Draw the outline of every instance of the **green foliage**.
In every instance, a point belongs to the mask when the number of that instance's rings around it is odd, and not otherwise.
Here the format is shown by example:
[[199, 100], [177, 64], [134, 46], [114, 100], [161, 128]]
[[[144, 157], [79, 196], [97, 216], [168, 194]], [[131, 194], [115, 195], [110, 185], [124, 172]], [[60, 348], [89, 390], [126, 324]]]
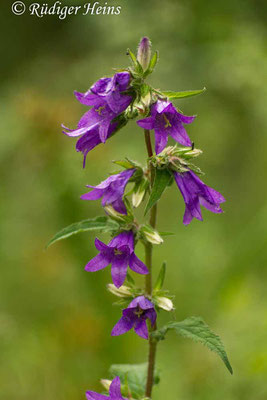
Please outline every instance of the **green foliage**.
[[166, 188], [170, 183], [172, 181], [172, 177], [167, 169], [156, 169], [155, 177], [151, 193], [147, 204], [145, 210], [145, 214], [154, 206], [161, 197], [163, 193]]
[[71, 236], [81, 232], [92, 231], [97, 230], [105, 232], [112, 232], [118, 230], [119, 226], [116, 222], [112, 220], [105, 216], [101, 216], [94, 218], [85, 220], [72, 224], [58, 232], [48, 243], [45, 248], [47, 248], [54, 243], [60, 240], [65, 239]]
[[219, 336], [212, 332], [208, 325], [205, 323], [201, 317], [190, 317], [180, 322], [170, 322], [164, 326], [160, 329], [155, 331], [151, 334], [156, 340], [164, 340], [166, 333], [170, 330], [174, 330], [178, 334], [184, 337], [192, 339], [194, 341], [199, 342], [208, 347], [212, 351], [218, 354], [231, 374], [233, 374], [233, 371], [229, 361], [225, 350], [222, 342]]
[[204, 93], [206, 90], [205, 86], [203, 89], [199, 90], [182, 91], [178, 92], [170, 91], [166, 91], [160, 92], [167, 97], [172, 100], [189, 97], [195, 96]]
[[154, 67], [155, 68], [159, 58], [159, 53], [157, 50], [152, 57], [150, 61], [150, 63], [147, 70], [145, 71], [144, 76], [145, 77], [146, 77], [154, 71]]
[[157, 279], [154, 287], [154, 291], [157, 291], [162, 289], [164, 283], [166, 271], [166, 262], [163, 262], [163, 264], [161, 268]]
[[[147, 373], [147, 363], [140, 364], [116, 364], [111, 366], [109, 370], [110, 375], [114, 378], [115, 376], [119, 376], [121, 381], [122, 385], [128, 385], [129, 391], [124, 395], [128, 395], [130, 391], [130, 393], [133, 398], [143, 398], [145, 394], [145, 390]], [[158, 384], [160, 379], [158, 371], [156, 369], [154, 376], [154, 384]]]

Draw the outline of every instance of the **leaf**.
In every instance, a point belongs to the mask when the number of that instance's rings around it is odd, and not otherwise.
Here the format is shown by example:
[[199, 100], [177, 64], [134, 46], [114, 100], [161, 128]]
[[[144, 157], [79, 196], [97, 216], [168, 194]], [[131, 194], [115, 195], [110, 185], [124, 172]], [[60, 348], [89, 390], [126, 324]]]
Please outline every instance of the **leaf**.
[[166, 271], [166, 262], [163, 262], [163, 264], [161, 268], [157, 279], [154, 287], [154, 291], [157, 291], [161, 289], [164, 283]]
[[206, 90], [205, 86], [203, 89], [199, 90], [181, 91], [182, 92], [166, 91], [165, 91], [161, 93], [170, 99], [177, 99], [189, 97], [195, 96], [204, 93]]
[[66, 227], [60, 231], [50, 240], [46, 246], [47, 248], [54, 243], [60, 240], [65, 239], [69, 237], [78, 233], [87, 231], [98, 230], [106, 232], [111, 232], [118, 229], [119, 225], [114, 221], [105, 216], [102, 216], [91, 219], [84, 220], [70, 225]]
[[146, 77], [153, 72], [158, 61], [159, 57], [159, 53], [157, 50], [152, 57], [150, 61], [150, 63], [147, 69], [144, 73], [144, 78]]
[[212, 351], [218, 354], [231, 374], [233, 374], [233, 371], [229, 361], [225, 350], [222, 342], [219, 336], [212, 332], [207, 324], [203, 320], [201, 317], [190, 317], [180, 322], [170, 322], [158, 330], [153, 332], [151, 335], [157, 340], [161, 340], [165, 339], [165, 335], [169, 330], [173, 330], [177, 333], [183, 337], [189, 338], [206, 346]]
[[113, 163], [122, 167], [126, 169], [132, 169], [134, 166], [130, 161], [126, 160], [115, 160], [117, 161], [113, 161]]
[[176, 234], [174, 232], [164, 231], [159, 231], [160, 236], [164, 236], [162, 237], [167, 236], [172, 236]]
[[166, 188], [170, 183], [172, 179], [172, 177], [167, 169], [156, 169], [155, 179], [154, 182], [152, 190], [147, 204], [145, 210], [145, 214], [153, 207], [160, 198]]
[[[131, 394], [133, 398], [143, 398], [145, 394], [147, 373], [147, 363], [141, 364], [117, 364], [111, 366], [109, 372], [113, 378], [118, 375], [123, 385], [128, 383]], [[159, 378], [159, 372], [155, 369], [154, 380], [154, 384], [158, 384], [160, 379]]]

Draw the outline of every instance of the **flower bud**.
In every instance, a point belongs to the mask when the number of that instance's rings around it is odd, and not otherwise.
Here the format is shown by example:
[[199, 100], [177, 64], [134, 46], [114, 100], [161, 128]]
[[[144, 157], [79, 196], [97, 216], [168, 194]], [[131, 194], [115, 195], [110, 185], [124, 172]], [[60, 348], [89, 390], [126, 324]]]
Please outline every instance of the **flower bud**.
[[169, 298], [165, 297], [157, 297], [156, 299], [158, 307], [159, 307], [165, 310], [166, 311], [172, 311], [174, 308], [173, 303]]
[[121, 214], [114, 209], [111, 205], [108, 205], [104, 207], [105, 211], [107, 212], [110, 217], [118, 221], [126, 221], [127, 216], [123, 214]]
[[134, 191], [132, 195], [132, 203], [135, 208], [139, 206], [143, 199], [149, 184], [148, 180], [145, 178], [140, 181], [142, 182], [137, 183], [134, 188]]
[[131, 296], [131, 292], [129, 287], [125, 286], [124, 285], [119, 288], [118, 288], [113, 284], [108, 284], [107, 287], [110, 292], [115, 295], [122, 298], [126, 297], [130, 297]]
[[142, 232], [146, 240], [153, 244], [159, 244], [163, 243], [163, 240], [157, 231], [146, 225], [141, 228], [141, 232]]
[[111, 380], [103, 379], [101, 379], [100, 382], [106, 391], [109, 391], [109, 388], [112, 382]]
[[138, 47], [137, 58], [138, 61], [141, 65], [144, 71], [147, 69], [150, 63], [151, 55], [151, 45], [150, 41], [147, 37], [143, 37], [140, 42]]

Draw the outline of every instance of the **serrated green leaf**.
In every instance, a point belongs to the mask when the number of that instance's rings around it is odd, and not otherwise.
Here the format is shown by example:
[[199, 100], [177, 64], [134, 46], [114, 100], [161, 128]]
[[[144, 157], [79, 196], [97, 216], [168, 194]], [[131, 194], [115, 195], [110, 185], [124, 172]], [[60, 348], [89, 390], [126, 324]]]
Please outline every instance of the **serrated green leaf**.
[[[145, 393], [146, 382], [147, 374], [147, 362], [142, 364], [119, 364], [111, 366], [109, 372], [112, 377], [119, 376], [121, 381], [122, 385], [128, 384], [132, 397], [138, 399], [144, 397]], [[154, 384], [159, 384], [159, 372], [155, 369], [154, 380]]]
[[167, 169], [156, 169], [155, 177], [154, 182], [150, 196], [147, 204], [145, 210], [145, 214], [153, 207], [160, 198], [166, 188], [170, 183], [172, 179], [172, 176]]
[[156, 291], [160, 290], [163, 286], [165, 278], [166, 270], [166, 262], [163, 262], [163, 264], [161, 268], [157, 279], [154, 287], [154, 291]]
[[164, 95], [170, 99], [177, 99], [189, 97], [195, 96], [204, 93], [206, 90], [205, 86], [203, 89], [199, 90], [182, 91], [180, 92], [168, 91], [160, 92]]
[[219, 336], [212, 332], [208, 325], [204, 322], [202, 318], [198, 317], [190, 317], [180, 322], [170, 322], [158, 330], [153, 332], [151, 335], [157, 340], [163, 340], [166, 334], [169, 330], [173, 330], [177, 333], [183, 337], [192, 339], [194, 341], [199, 342], [208, 347], [212, 351], [218, 354], [231, 374], [233, 374], [233, 371], [229, 361], [225, 350], [222, 342]]
[[66, 227], [60, 231], [50, 240], [46, 246], [47, 248], [54, 243], [60, 240], [65, 239], [71, 236], [81, 232], [96, 230], [107, 232], [111, 232], [117, 230], [120, 226], [114, 221], [105, 216], [100, 216], [102, 217], [98, 217], [81, 221], [70, 225]]

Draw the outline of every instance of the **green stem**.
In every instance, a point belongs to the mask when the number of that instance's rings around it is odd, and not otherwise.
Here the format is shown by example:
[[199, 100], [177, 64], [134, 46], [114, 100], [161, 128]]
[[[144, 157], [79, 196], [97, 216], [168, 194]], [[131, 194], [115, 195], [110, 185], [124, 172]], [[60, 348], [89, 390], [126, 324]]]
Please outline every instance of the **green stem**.
[[[156, 352], [157, 343], [149, 337], [149, 344], [148, 367], [147, 373], [146, 392], [146, 397], [151, 398], [153, 386]], [[145, 244], [146, 264], [149, 270], [149, 274], [146, 275], [145, 282], [145, 287], [147, 296], [152, 296], [152, 257], [153, 247], [151, 243]], [[147, 149], [148, 157], [152, 157], [153, 153], [150, 135], [150, 131], [145, 129], [145, 140]], [[156, 227], [157, 211], [157, 205], [155, 204], [152, 208], [150, 212], [150, 225], [154, 228]], [[154, 168], [149, 163], [149, 172], [151, 188], [154, 180]], [[156, 330], [156, 325], [152, 326], [152, 330]]]

